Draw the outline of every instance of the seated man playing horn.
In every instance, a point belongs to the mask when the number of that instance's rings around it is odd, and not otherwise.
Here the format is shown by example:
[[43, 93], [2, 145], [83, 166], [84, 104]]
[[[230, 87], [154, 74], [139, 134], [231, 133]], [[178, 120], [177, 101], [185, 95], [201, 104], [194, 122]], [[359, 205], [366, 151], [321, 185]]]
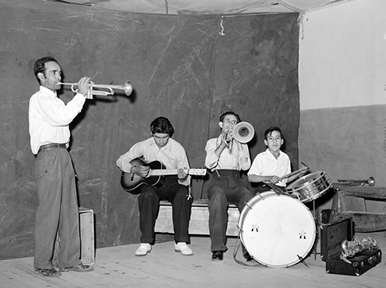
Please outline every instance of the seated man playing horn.
[[[221, 134], [217, 137], [208, 140], [205, 148], [206, 152], [205, 166], [213, 172], [213, 177], [209, 185], [208, 191], [209, 227], [211, 242], [212, 260], [222, 261], [224, 252], [227, 250], [226, 241], [226, 234], [228, 218], [227, 210], [229, 203], [235, 204], [240, 212], [243, 210], [244, 206], [253, 196], [252, 192], [247, 189], [247, 184], [241, 179], [240, 170], [248, 170], [251, 164], [248, 147], [247, 144], [242, 144], [234, 140], [233, 129], [236, 124], [241, 121], [239, 115], [231, 111], [221, 114], [219, 125], [221, 129]], [[242, 246], [244, 256], [248, 261], [253, 259]]]

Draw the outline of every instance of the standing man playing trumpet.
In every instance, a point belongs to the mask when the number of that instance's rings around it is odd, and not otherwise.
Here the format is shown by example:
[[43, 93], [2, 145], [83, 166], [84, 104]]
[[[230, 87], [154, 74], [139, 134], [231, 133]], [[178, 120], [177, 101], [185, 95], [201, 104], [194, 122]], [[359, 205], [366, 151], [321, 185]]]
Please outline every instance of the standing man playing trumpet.
[[[226, 236], [228, 217], [227, 210], [230, 203], [235, 204], [241, 213], [244, 206], [253, 196], [252, 192], [247, 189], [247, 184], [241, 179], [240, 170], [248, 170], [251, 164], [248, 145], [239, 143], [234, 139], [233, 130], [235, 125], [241, 121], [239, 115], [231, 111], [221, 114], [219, 125], [221, 129], [221, 134], [216, 138], [208, 139], [205, 149], [206, 153], [205, 166], [213, 172], [213, 177], [209, 185], [208, 191], [209, 227], [211, 242], [212, 260], [223, 261], [223, 253], [227, 251], [226, 240]], [[243, 246], [243, 252], [244, 256], [248, 261], [252, 259]]]
[[[39, 91], [32, 95], [29, 102], [29, 129], [31, 150], [36, 157], [34, 170], [37, 186], [39, 205], [36, 212], [35, 227], [35, 244], [34, 267], [39, 274], [48, 277], [61, 277], [61, 272], [72, 271], [81, 272], [92, 271], [93, 267], [81, 264], [78, 204], [74, 170], [68, 149], [70, 138], [70, 132], [69, 125], [82, 109], [85, 102], [85, 96], [89, 89], [89, 77], [82, 77], [78, 84], [78, 92], [71, 101], [66, 104], [57, 96], [57, 92], [61, 87], [61, 67], [53, 57], [44, 57], [36, 61], [34, 65], [34, 74], [40, 86]], [[59, 262], [59, 271], [53, 267], [52, 261], [57, 233], [60, 239], [58, 258]]]

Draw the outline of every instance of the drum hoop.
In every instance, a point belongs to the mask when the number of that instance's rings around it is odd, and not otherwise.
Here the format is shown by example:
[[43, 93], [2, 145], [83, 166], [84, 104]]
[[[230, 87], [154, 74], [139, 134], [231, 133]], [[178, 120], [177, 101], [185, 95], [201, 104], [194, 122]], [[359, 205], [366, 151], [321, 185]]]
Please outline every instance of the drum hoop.
[[[303, 185], [302, 185], [298, 187], [291, 187], [293, 188], [286, 187], [286, 190], [289, 191], [297, 191], [306, 187], [314, 184], [317, 183], [323, 184], [328, 183], [328, 185], [326, 188], [326, 189], [331, 188], [332, 184], [327, 175], [324, 171], [320, 171], [320, 177], [314, 179], [309, 181], [304, 182]], [[298, 180], [291, 184], [292, 185], [296, 184], [296, 182], [303, 178], [307, 176], [309, 176], [319, 172], [315, 172], [308, 175], [302, 177], [298, 179]], [[326, 180], [323, 180], [324, 179]]]
[[275, 196], [280, 197], [284, 197], [292, 200], [289, 201], [296, 201], [302, 205], [298, 207], [304, 207], [310, 217], [309, 220], [312, 220], [306, 224], [311, 224], [308, 228], [312, 230], [313, 232], [310, 239], [308, 248], [306, 246], [306, 252], [302, 255], [298, 255], [298, 259], [296, 259], [289, 263], [283, 265], [279, 265], [264, 263], [261, 259], [257, 259], [250, 253], [253, 258], [259, 263], [265, 266], [276, 268], [280, 268], [289, 267], [298, 263], [303, 259], [301, 258], [308, 255], [312, 248], [315, 243], [316, 235], [317, 231], [316, 230], [316, 225], [314, 219], [311, 212], [308, 207], [304, 205], [301, 201], [295, 198], [285, 195], [279, 195], [272, 191], [266, 191], [255, 196], [247, 202], [242, 211], [240, 215], [239, 220], [238, 226], [240, 230], [239, 236], [241, 241], [249, 253], [248, 248], [245, 244], [243, 227], [244, 223], [249, 211], [253, 209], [255, 205], [261, 201], [269, 198]]

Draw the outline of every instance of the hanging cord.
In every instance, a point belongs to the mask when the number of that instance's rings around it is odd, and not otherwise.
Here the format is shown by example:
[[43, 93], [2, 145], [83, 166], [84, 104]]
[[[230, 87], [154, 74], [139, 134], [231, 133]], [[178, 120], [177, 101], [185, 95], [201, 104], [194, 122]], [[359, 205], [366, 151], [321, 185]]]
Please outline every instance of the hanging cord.
[[169, 11], [168, 2], [169, 1], [165, 0], [165, 4], [166, 14], [169, 14]]
[[219, 35], [224, 36], [225, 36], [224, 32], [224, 28], [223, 23], [224, 18], [222, 15], [220, 23], [221, 31], [220, 30]]

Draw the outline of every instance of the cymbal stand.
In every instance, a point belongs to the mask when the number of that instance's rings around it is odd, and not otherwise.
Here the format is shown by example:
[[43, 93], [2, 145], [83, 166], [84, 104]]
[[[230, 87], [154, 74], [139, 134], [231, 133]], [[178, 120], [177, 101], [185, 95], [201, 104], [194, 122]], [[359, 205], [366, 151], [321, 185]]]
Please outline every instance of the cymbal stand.
[[317, 199], [313, 199], [312, 201], [313, 211], [313, 215], [315, 223], [316, 229], [315, 241], [314, 246], [314, 250], [313, 248], [314, 254], [314, 258], [316, 261], [317, 251], [317, 245], [319, 234], [319, 222], [316, 215], [316, 209], [315, 200]]

